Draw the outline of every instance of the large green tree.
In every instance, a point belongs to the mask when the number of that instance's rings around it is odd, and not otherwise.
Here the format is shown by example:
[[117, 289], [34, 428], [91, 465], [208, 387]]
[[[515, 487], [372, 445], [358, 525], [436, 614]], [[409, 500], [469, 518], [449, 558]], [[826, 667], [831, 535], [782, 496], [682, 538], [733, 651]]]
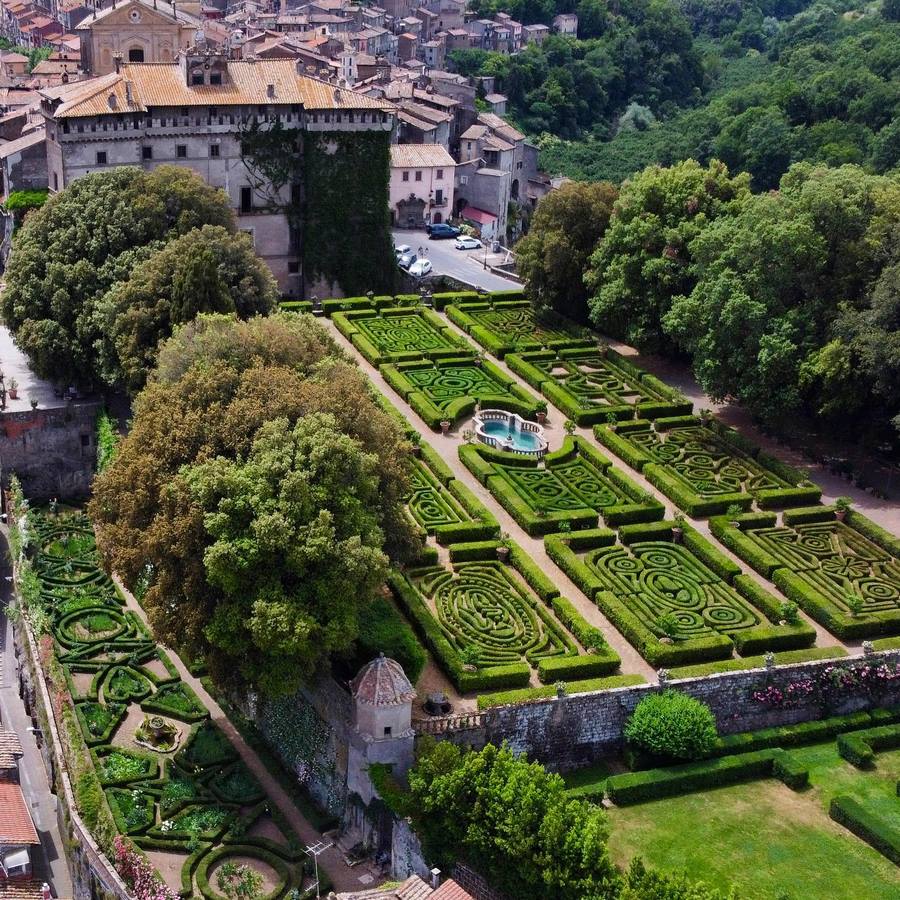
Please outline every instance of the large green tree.
[[155, 362], [159, 342], [171, 335], [174, 327], [207, 312], [233, 313], [242, 318], [268, 313], [276, 306], [279, 295], [277, 285], [269, 269], [255, 253], [251, 236], [243, 233], [233, 233], [222, 227], [208, 225], [173, 240], [134, 267], [128, 278], [115, 284], [98, 302], [98, 316], [104, 325], [99, 364], [104, 378], [111, 385], [124, 385], [132, 394], [143, 386]]
[[586, 280], [594, 295], [589, 300], [591, 319], [598, 328], [645, 350], [668, 349], [671, 345], [661, 326], [661, 320], [671, 306], [672, 298], [691, 290], [694, 281], [691, 246], [693, 240], [716, 219], [736, 215], [749, 195], [747, 175], [730, 176], [724, 163], [713, 161], [705, 168], [691, 159], [669, 167], [649, 167], [624, 184], [614, 208], [610, 225], [592, 257]]
[[617, 194], [615, 187], [606, 182], [593, 183], [567, 182], [540, 200], [534, 215], [529, 232], [516, 246], [518, 270], [525, 281], [526, 293], [538, 309], [551, 309], [576, 321], [587, 322], [587, 290], [584, 284], [584, 272], [591, 254], [606, 231]]
[[97, 315], [97, 302], [116, 282], [127, 278], [134, 266], [172, 238], [209, 223], [234, 231], [233, 216], [225, 193], [207, 185], [198, 175], [181, 167], [162, 166], [150, 172], [125, 167], [81, 177], [29, 215], [16, 234], [6, 271], [2, 305], [6, 324], [40, 376], [63, 382], [89, 382], [99, 378], [97, 363], [98, 344], [103, 338], [103, 319]]
[[341, 432], [333, 415], [317, 413], [304, 416], [292, 426], [286, 417], [267, 422], [257, 432], [247, 457], [235, 460], [222, 457], [185, 469], [182, 474], [204, 514], [204, 527], [210, 539], [203, 556], [208, 582], [222, 594], [204, 631], [209, 642], [240, 663], [242, 674], [268, 694], [291, 688], [332, 653], [347, 650], [359, 633], [360, 610], [370, 601], [388, 571], [379, 513], [377, 455], [363, 451], [360, 442]]
[[[251, 654], [235, 653], [223, 630], [207, 631], [219, 611], [235, 608], [223, 586], [221, 565], [212, 579], [206, 565], [206, 551], [215, 541], [201, 498], [189, 482], [190, 469], [221, 458], [233, 462], [250, 460], [257, 433], [267, 423], [284, 418], [292, 427], [304, 417], [326, 414], [333, 429], [355, 442], [374, 467], [376, 490], [365, 495], [378, 530], [366, 531], [366, 548], [381, 534], [381, 549], [395, 560], [415, 551], [416, 539], [403, 507], [410, 447], [395, 422], [375, 405], [369, 385], [359, 370], [344, 359], [334, 343], [313, 317], [283, 314], [240, 321], [225, 316], [205, 315], [182, 327], [161, 347], [158, 370], [135, 400], [132, 426], [113, 461], [95, 481], [90, 509], [105, 563], [143, 596], [144, 605], [159, 637], [191, 655], [205, 655], [215, 677], [225, 681], [243, 669], [248, 676], [264, 678], [269, 691], [288, 690], [296, 681], [292, 667], [284, 666], [280, 685], [265, 666], [265, 656], [283, 660], [285, 650], [274, 643]], [[333, 601], [355, 607], [364, 592], [350, 594], [341, 583]], [[353, 504], [359, 495], [348, 485], [343, 491], [336, 485], [332, 502]], [[282, 556], [285, 584], [291, 583], [287, 568], [296, 563]], [[283, 529], [299, 529], [299, 520], [283, 523]], [[343, 620], [352, 622], [357, 613], [350, 609]], [[323, 572], [331, 564], [326, 553], [322, 558]]]
[[471, 863], [491, 881], [517, 900], [603, 900], [616, 897], [621, 879], [610, 859], [607, 847], [609, 824], [603, 809], [566, 796], [563, 778], [509, 751], [489, 745], [479, 752], [464, 752], [448, 741], [427, 746], [408, 776], [411, 794], [410, 812], [431, 856], [447, 866], [460, 857]]

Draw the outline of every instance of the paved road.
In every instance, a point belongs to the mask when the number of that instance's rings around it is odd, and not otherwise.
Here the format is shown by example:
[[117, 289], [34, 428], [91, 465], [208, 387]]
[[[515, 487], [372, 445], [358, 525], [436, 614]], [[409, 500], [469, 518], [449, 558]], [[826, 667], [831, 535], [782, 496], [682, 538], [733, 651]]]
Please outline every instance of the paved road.
[[497, 275], [483, 267], [484, 251], [463, 251], [455, 249], [454, 240], [429, 240], [425, 231], [393, 229], [394, 246], [405, 244], [416, 250], [421, 246], [425, 248], [427, 258], [431, 260], [435, 274], [445, 274], [471, 285], [493, 291], [516, 289], [522, 287], [517, 281]]
[[49, 882], [55, 897], [70, 898], [74, 895], [72, 885], [57, 822], [57, 797], [51, 793], [35, 735], [27, 730], [32, 725], [18, 692], [18, 673], [13, 648], [12, 627], [4, 613], [11, 594], [11, 585], [5, 578], [10, 575], [6, 538], [3, 534], [0, 538], [0, 554], [2, 558], [0, 587], [0, 723], [18, 734], [25, 754], [19, 763], [20, 781], [26, 801], [29, 805], [34, 823], [42, 842], [40, 851], [32, 853], [34, 877]]

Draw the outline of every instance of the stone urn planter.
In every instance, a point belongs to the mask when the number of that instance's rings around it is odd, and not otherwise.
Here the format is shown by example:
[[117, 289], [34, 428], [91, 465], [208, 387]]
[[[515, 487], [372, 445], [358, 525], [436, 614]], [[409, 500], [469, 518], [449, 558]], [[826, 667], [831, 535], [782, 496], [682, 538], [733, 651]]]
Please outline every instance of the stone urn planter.
[[547, 415], [546, 411], [536, 411], [536, 420], [539, 424], [543, 425], [546, 423]]
[[441, 433], [446, 436], [449, 432], [451, 424], [450, 420], [442, 420], [440, 423]]
[[496, 548], [496, 552], [497, 558], [500, 562], [504, 563], [508, 562], [510, 554], [510, 548], [506, 546], [500, 546]]

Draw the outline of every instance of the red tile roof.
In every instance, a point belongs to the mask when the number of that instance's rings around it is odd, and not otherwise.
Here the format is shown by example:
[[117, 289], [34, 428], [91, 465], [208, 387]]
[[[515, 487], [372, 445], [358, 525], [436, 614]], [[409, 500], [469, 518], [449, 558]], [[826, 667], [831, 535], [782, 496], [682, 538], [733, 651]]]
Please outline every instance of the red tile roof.
[[448, 879], [447, 881], [443, 882], [431, 896], [428, 900], [474, 900], [471, 894], [466, 891], [452, 879]]
[[0, 729], [0, 768], [14, 768], [17, 764], [18, 759], [23, 756], [23, 749], [17, 734], [12, 731]]
[[16, 783], [9, 781], [0, 781], [0, 843], [16, 845], [39, 844], [40, 842], [20, 786]]

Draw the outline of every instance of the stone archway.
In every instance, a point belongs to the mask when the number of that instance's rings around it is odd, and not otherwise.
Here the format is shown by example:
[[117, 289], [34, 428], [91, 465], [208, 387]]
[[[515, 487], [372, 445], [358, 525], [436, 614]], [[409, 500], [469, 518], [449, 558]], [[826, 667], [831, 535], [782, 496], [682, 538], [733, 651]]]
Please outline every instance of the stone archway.
[[128, 53], [128, 62], [133, 63], [141, 63], [145, 61], [145, 49], [141, 46], [134, 46], [129, 48]]

